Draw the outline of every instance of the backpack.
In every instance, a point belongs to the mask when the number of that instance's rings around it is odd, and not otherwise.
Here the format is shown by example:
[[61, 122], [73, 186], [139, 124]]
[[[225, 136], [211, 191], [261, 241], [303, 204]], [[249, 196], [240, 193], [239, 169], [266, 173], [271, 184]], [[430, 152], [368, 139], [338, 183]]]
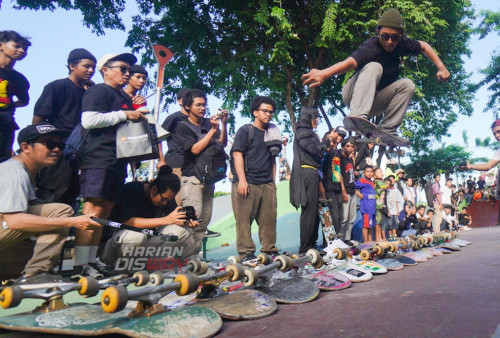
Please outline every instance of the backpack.
[[[247, 149], [252, 143], [254, 138], [255, 132], [255, 128], [252, 128], [252, 124], [247, 124], [243, 126], [242, 127], [242, 128], [246, 128], [248, 133], [247, 144]], [[231, 168], [234, 168], [233, 148], [234, 147], [231, 147], [230, 154], [230, 162]], [[245, 156], [244, 161], [244, 166], [246, 172], [247, 164], [247, 159]]]
[[84, 130], [80, 122], [73, 130], [68, 138], [65, 143], [65, 148], [63, 151], [63, 155], [67, 163], [74, 169], [76, 169], [81, 159], [83, 147], [84, 142], [89, 133], [89, 130]]
[[[213, 184], [225, 178], [227, 169], [227, 162], [228, 156], [225, 152], [223, 145], [216, 139], [212, 139], [207, 147], [196, 157], [196, 161], [194, 166], [195, 172], [195, 176], [200, 180], [203, 185]], [[202, 139], [205, 135], [205, 133], [201, 132], [199, 128], [188, 122], [181, 122], [186, 123], [193, 132], [198, 136], [198, 140]]]
[[433, 206], [434, 196], [432, 189], [433, 182], [429, 181], [430, 182], [427, 182], [424, 188], [426, 198], [428, 206], [431, 207]]

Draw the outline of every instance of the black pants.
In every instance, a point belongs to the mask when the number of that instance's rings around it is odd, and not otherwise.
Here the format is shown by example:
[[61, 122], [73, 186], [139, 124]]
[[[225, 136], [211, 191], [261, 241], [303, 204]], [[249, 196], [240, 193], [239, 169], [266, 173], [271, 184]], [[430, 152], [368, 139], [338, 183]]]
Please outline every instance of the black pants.
[[317, 170], [310, 168], [301, 168], [304, 184], [306, 191], [307, 203], [301, 207], [300, 228], [300, 244], [299, 253], [304, 253], [310, 248], [314, 247], [318, 235], [319, 223], [318, 205], [319, 201], [319, 176]]
[[0, 163], [9, 159], [12, 155], [12, 148], [14, 140], [15, 131], [13, 130], [1, 130], [3, 127], [0, 123]]
[[329, 204], [329, 208], [332, 220], [333, 225], [337, 234], [340, 233], [340, 228], [342, 216], [341, 214], [342, 212], [342, 206], [343, 204], [341, 192], [327, 192], [326, 195], [327, 199], [332, 200]]

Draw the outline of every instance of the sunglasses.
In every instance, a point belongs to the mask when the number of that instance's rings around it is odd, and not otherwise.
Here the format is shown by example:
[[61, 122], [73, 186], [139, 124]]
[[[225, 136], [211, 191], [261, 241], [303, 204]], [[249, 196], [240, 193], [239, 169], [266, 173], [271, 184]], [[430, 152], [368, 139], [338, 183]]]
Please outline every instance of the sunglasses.
[[401, 34], [392, 34], [382, 33], [384, 34], [379, 34], [378, 37], [379, 37], [384, 41], [389, 41], [390, 38], [393, 42], [397, 42], [401, 40], [402, 36]]
[[119, 68], [122, 74], [125, 74], [130, 72], [130, 67], [122, 66], [111, 66], [106, 68]]
[[43, 144], [49, 149], [47, 150], [53, 151], [56, 147], [61, 151], [63, 151], [65, 148], [65, 143], [62, 141], [35, 141], [37, 142], [32, 142], [32, 144], [34, 143], [38, 143]]

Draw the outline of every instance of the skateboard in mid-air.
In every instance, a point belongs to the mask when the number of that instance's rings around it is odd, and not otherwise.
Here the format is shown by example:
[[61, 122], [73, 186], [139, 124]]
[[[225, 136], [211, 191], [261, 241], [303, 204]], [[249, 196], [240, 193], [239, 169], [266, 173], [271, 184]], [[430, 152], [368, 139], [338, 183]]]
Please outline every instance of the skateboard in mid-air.
[[358, 132], [372, 138], [379, 138], [386, 145], [394, 147], [405, 147], [409, 145], [409, 142], [405, 142], [399, 138], [397, 138], [390, 134], [380, 130], [377, 125], [372, 123], [368, 120], [362, 117], [354, 116], [346, 116], [343, 121], [344, 125], [347, 130], [354, 131]]

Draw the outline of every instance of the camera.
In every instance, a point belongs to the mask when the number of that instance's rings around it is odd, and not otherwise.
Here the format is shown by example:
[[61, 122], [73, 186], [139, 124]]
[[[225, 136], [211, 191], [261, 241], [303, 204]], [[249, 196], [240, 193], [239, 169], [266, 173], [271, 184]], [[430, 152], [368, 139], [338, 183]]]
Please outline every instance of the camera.
[[186, 214], [186, 220], [197, 220], [196, 211], [195, 213], [195, 208], [192, 206], [186, 206], [181, 209], [180, 208], [180, 212], [185, 212]]
[[216, 114], [216, 116], [221, 117], [221, 118], [225, 115], [221, 108], [219, 108]]

